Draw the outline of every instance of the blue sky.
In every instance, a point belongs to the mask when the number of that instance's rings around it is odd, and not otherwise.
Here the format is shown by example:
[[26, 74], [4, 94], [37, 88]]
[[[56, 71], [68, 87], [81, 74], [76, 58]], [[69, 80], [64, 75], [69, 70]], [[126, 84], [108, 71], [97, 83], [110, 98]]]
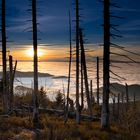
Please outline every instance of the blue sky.
[[[39, 27], [38, 25], [39, 33], [38, 31], [39, 44], [49, 44], [53, 46], [47, 46], [51, 49], [54, 49], [58, 47], [63, 46], [63, 44], [69, 44], [68, 23], [68, 12], [71, 8], [72, 17], [73, 21], [75, 18], [74, 9], [74, 0], [37, 0], [38, 6], [37, 4], [38, 10], [38, 19]], [[10, 48], [14, 49], [17, 47], [21, 49], [24, 48], [24, 44], [32, 44], [32, 34], [27, 30], [29, 29], [30, 31], [31, 23], [29, 20], [31, 20], [31, 13], [26, 10], [31, 8], [29, 0], [6, 0], [7, 12], [7, 35], [9, 40], [14, 42], [8, 44]], [[124, 46], [129, 47], [140, 47], [140, 8], [139, 10], [140, 1], [138, 0], [132, 1], [134, 0], [110, 0], [113, 2], [117, 2], [121, 9], [112, 8], [112, 12], [116, 15], [124, 17], [124, 19], [112, 19], [112, 23], [118, 24], [120, 25], [118, 29], [120, 30], [123, 37], [112, 41]], [[81, 26], [84, 30], [85, 37], [88, 41], [87, 42], [96, 46], [102, 44], [103, 40], [103, 30], [101, 25], [103, 22], [103, 4], [96, 0], [80, 0], [80, 8], [82, 9], [80, 12], [82, 16], [81, 19], [82, 19]], [[75, 23], [73, 22], [73, 38], [74, 40], [74, 29]]]

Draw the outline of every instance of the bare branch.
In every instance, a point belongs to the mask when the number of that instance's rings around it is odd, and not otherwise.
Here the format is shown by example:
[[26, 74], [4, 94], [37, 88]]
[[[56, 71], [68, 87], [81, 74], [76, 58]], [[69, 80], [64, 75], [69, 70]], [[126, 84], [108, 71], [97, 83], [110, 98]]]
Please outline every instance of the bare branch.
[[110, 64], [111, 67], [113, 67], [117, 68], [122, 69], [121, 67], [114, 65]]
[[110, 78], [119, 82], [122, 83], [122, 81], [120, 79], [112, 77], [110, 77]]
[[114, 38], [116, 37], [121, 38], [123, 37], [121, 35], [113, 34], [111, 32], [110, 36]]
[[110, 70], [111, 73], [117, 77], [118, 77], [123, 80], [127, 80], [126, 79], [122, 77]]
[[135, 63], [140, 64], [140, 63], [134, 60], [128, 56], [126, 55], [116, 53], [112, 52], [109, 52], [112, 54], [124, 57], [130, 60]]

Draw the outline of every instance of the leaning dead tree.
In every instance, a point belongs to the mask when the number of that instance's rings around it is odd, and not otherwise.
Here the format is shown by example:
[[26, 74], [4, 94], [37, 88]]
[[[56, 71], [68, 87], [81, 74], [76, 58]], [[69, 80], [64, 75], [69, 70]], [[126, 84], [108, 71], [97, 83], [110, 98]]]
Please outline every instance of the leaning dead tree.
[[110, 0], [104, 0], [104, 44], [103, 61], [103, 102], [102, 107], [101, 124], [102, 128], [108, 128], [110, 127], [109, 120], [109, 93], [110, 81], [109, 79], [110, 75], [109, 70], [110, 72]]
[[33, 119], [34, 127], [38, 127], [39, 125], [39, 112], [38, 107], [39, 109], [38, 96], [38, 53], [37, 55], [38, 46], [37, 31], [37, 21], [36, 6], [36, 0], [32, 0], [32, 21], [33, 37], [33, 41], [34, 57], [34, 95], [33, 100], [34, 104], [33, 113]]
[[82, 60], [81, 60], [83, 67], [84, 78], [85, 86], [85, 90], [87, 101], [87, 103], [89, 111], [90, 116], [94, 115], [92, 113], [92, 105], [91, 100], [93, 99], [90, 98], [90, 94], [88, 80], [87, 70], [86, 61], [85, 53], [84, 44], [83, 38], [82, 29], [79, 30], [80, 36], [80, 42], [81, 50], [81, 54], [82, 58], [81, 56]]
[[6, 39], [6, 9], [5, 0], [2, 0], [1, 9], [1, 27], [2, 43], [2, 62], [3, 68], [2, 66], [3, 74], [2, 78], [3, 82], [3, 109], [4, 113], [8, 113], [8, 99], [7, 84], [7, 75], [6, 77], [7, 71], [6, 56], [6, 49], [7, 51], [6, 46], [7, 48]]

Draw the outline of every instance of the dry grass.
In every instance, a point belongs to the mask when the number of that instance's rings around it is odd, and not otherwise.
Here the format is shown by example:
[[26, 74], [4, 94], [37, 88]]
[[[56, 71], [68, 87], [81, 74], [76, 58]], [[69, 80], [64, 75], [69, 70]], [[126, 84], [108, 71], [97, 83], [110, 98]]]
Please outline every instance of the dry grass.
[[[120, 118], [119, 122], [117, 121], [111, 124], [111, 129], [107, 131], [102, 130], [99, 122], [82, 121], [80, 125], [76, 124], [75, 120], [69, 119], [68, 123], [64, 125], [63, 117], [58, 117], [51, 115], [42, 114], [41, 113], [40, 118], [41, 129], [38, 134], [33, 128], [32, 119], [31, 117], [33, 115], [28, 113], [27, 114], [16, 116], [16, 114], [14, 114], [8, 118], [0, 117], [0, 140], [34, 140], [36, 136], [38, 136], [40, 140], [140, 140], [140, 135], [139, 130], [140, 130], [139, 126], [138, 126], [136, 131], [134, 131], [133, 126], [140, 124], [139, 113], [139, 108], [135, 109], [131, 108]], [[95, 105], [96, 115], [97, 113], [100, 117], [100, 107], [96, 106]], [[139, 107], [140, 104], [135, 105]]]
[[[112, 126], [110, 131], [103, 131], [100, 126], [100, 122], [83, 122], [79, 125], [75, 124], [75, 120], [69, 120], [67, 124], [65, 125], [63, 121], [63, 118], [54, 117], [54, 116], [41, 115], [40, 123], [41, 123], [42, 128], [39, 134], [40, 140], [133, 140], [139, 140], [139, 136], [130, 135], [130, 134], [124, 131], [120, 130], [118, 126]], [[35, 138], [35, 133], [33, 130], [32, 124], [27, 117], [22, 118], [13, 116], [14, 117], [6, 118], [0, 118], [0, 140], [34, 140]]]

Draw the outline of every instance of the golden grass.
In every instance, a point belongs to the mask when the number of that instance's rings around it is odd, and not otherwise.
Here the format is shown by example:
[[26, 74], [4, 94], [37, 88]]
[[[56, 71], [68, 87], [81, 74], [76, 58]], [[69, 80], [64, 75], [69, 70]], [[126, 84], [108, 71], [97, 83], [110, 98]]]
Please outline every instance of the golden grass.
[[[129, 126], [127, 129], [127, 124], [130, 124], [130, 121], [133, 125], [133, 120], [135, 125], [135, 119], [139, 120], [139, 104], [140, 102], [138, 102], [136, 106], [138, 107], [137, 109], [130, 108], [125, 114], [121, 120], [121, 122], [115, 122], [111, 124], [111, 126], [110, 130], [106, 131], [102, 130], [99, 122], [82, 121], [80, 125], [76, 124], [75, 120], [73, 119], [69, 119], [67, 123], [68, 124], [64, 124], [63, 117], [57, 117], [53, 115], [49, 115], [43, 114], [40, 115], [40, 119], [41, 129], [39, 134], [40, 140], [140, 140], [140, 135], [137, 130], [135, 133], [129, 133], [134, 131], [132, 130], [130, 131]], [[16, 116], [16, 114], [14, 114], [8, 118], [0, 117], [0, 140], [34, 140], [36, 135], [36, 134], [33, 128], [32, 120], [31, 116], [33, 115], [28, 113], [21, 116]], [[96, 105], [97, 115], [99, 111], [100, 113], [100, 108]], [[138, 125], [140, 121], [136, 122]], [[131, 128], [132, 129], [132, 125]]]
[[[100, 126], [100, 122], [81, 122], [81, 124], [80, 125], [76, 124], [75, 120], [69, 120], [67, 124], [64, 124], [63, 118], [59, 117], [49, 116], [44, 114], [40, 116], [40, 121], [42, 129], [41, 130], [39, 135], [40, 139], [41, 140], [133, 140], [139, 140], [140, 137], [131, 135], [130, 134], [119, 129], [119, 127], [115, 125], [111, 127], [112, 128], [108, 131], [103, 131]], [[20, 118], [22, 117], [11, 116], [13, 117], [5, 118], [0, 118], [0, 140], [9, 140], [7, 139], [14, 140], [34, 140], [35, 138], [35, 134], [33, 130], [33, 126], [32, 123], [28, 117]]]

